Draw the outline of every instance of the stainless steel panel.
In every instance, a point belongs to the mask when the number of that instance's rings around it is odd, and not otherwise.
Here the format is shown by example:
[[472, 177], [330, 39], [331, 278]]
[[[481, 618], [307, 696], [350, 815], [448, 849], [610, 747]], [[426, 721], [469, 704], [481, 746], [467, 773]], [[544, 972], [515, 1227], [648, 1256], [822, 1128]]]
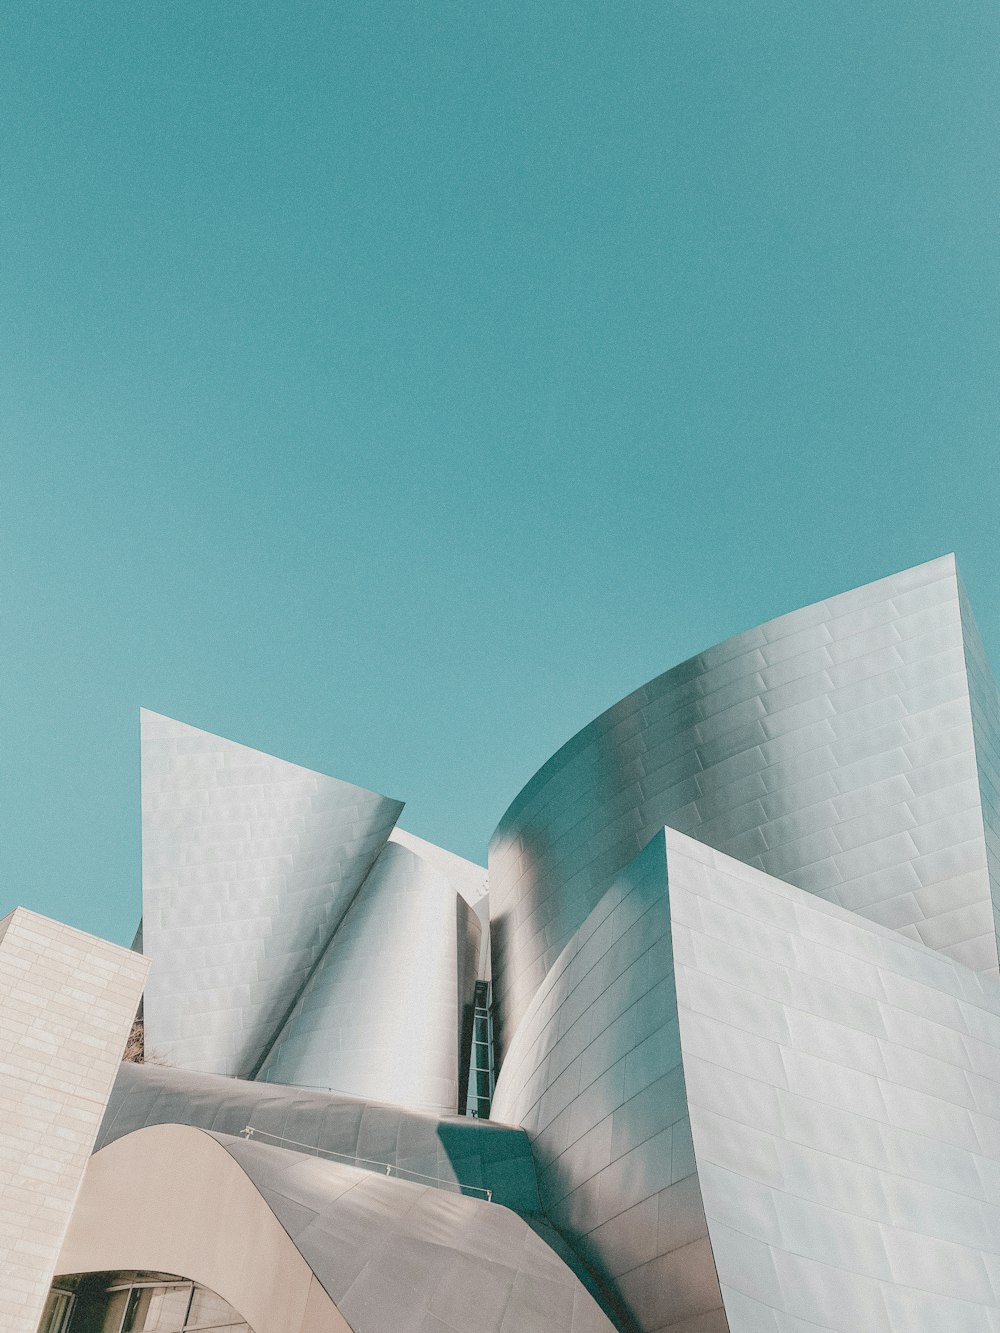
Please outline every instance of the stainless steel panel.
[[[461, 963], [469, 950], [478, 957], [479, 923], [442, 873], [426, 859], [393, 840], [384, 847], [311, 976], [256, 1077], [267, 1082], [323, 1088], [355, 1096], [425, 1108], [444, 1115], [457, 1113], [459, 1074], [457, 1033], [475, 984], [475, 968]], [[458, 994], [463, 978], [468, 993]]]
[[1000, 1321], [1000, 1094], [1000, 984], [898, 935], [667, 829], [667, 863], [675, 945], [676, 990], [689, 1112], [712, 1249], [732, 1333], [816, 1327], [845, 1333], [942, 1329], [995, 1333]]
[[318, 1155], [382, 1174], [388, 1169], [394, 1174], [452, 1192], [468, 1191], [475, 1197], [485, 1197], [488, 1190], [494, 1201], [526, 1214], [536, 1214], [539, 1207], [534, 1166], [525, 1132], [515, 1127], [464, 1117], [445, 1118], [402, 1107], [392, 1107], [317, 1091], [275, 1086], [149, 1065], [122, 1064], [96, 1142], [97, 1149], [147, 1125], [175, 1123], [240, 1135], [249, 1127], [260, 1141], [306, 1154]]
[[241, 1076], [253, 1073], [389, 835], [402, 808], [401, 803], [272, 757], [144, 710], [141, 722], [142, 792], [143, 950], [155, 962], [145, 997], [145, 1042], [151, 1056], [185, 1068]]
[[[868, 912], [982, 970], [998, 971], [992, 888], [1000, 880], [1000, 706], [957, 577], [953, 556], [946, 557], [792, 613], [707, 651], [649, 683], [591, 723], [546, 764], [513, 802], [493, 836], [490, 852], [496, 1041], [501, 1059], [528, 1004], [561, 950], [638, 848], [664, 823], [862, 914]], [[954, 902], [952, 882], [960, 874], [974, 877], [978, 887], [963, 886], [964, 902]], [[935, 801], [936, 819], [915, 801], [927, 797]]]

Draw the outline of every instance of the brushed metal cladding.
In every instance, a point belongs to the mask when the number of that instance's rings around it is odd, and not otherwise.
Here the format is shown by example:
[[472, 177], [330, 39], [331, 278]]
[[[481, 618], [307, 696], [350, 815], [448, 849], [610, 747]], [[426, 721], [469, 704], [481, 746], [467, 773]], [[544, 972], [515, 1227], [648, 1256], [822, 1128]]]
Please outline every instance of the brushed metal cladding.
[[238, 1135], [250, 1127], [262, 1141], [312, 1155], [327, 1157], [383, 1175], [387, 1167], [395, 1175], [452, 1192], [469, 1192], [530, 1215], [539, 1211], [535, 1170], [527, 1137], [520, 1128], [464, 1117], [437, 1117], [424, 1112], [322, 1092], [225, 1078], [162, 1067], [122, 1063], [96, 1140], [98, 1149], [141, 1128], [163, 1124], [180, 1124]]
[[487, 869], [460, 856], [405, 831], [397, 826], [390, 835], [389, 841], [399, 843], [431, 863], [451, 882], [456, 891], [475, 913], [480, 923], [480, 948], [477, 961], [478, 978], [488, 977], [489, 961], [489, 935], [490, 923]]
[[[196, 1278], [213, 1276], [213, 1290], [257, 1320], [262, 1329], [330, 1330], [339, 1326], [326, 1300], [355, 1333], [561, 1333], [612, 1333], [613, 1326], [569, 1267], [526, 1221], [505, 1207], [216, 1132], [171, 1125], [141, 1129], [98, 1152], [88, 1166], [92, 1204], [107, 1206], [108, 1183], [117, 1173], [129, 1182], [109, 1227], [110, 1243], [82, 1217], [64, 1252], [66, 1265], [93, 1264], [110, 1252], [121, 1267], [196, 1269]], [[287, 1323], [280, 1326], [262, 1272], [287, 1291]], [[313, 1301], [313, 1278], [321, 1289], [322, 1304]], [[190, 1232], [202, 1243], [192, 1247]]]
[[[980, 633], [962, 583], [959, 578], [960, 605], [963, 623], [965, 655], [969, 678], [972, 719], [979, 775], [979, 781], [988, 870], [992, 889], [994, 917], [1000, 939], [1000, 693], [990, 671]], [[963, 905], [956, 902], [956, 909]]]
[[[732, 856], [930, 945], [980, 971], [997, 973], [997, 937], [991, 895], [957, 570], [950, 555], [775, 619], [708, 650], [644, 685], [587, 726], [544, 765], [509, 807], [491, 841], [489, 857], [495, 1033], [499, 1059], [555, 958], [625, 865], [665, 822]], [[996, 725], [996, 698], [985, 686], [976, 696], [983, 716], [977, 735]]]
[[536, 1159], [541, 1203], [548, 1217], [610, 1289], [627, 1327], [676, 1333], [726, 1333], [727, 1327], [699, 1189], [686, 1097], [674, 983], [664, 836], [660, 834], [620, 873], [564, 949], [532, 1001], [513, 1040], [497, 1084], [492, 1114], [525, 1127]]
[[241, 1077], [253, 1073], [391, 832], [403, 804], [144, 710], [141, 718], [143, 950], [155, 962], [144, 1000], [146, 1052], [180, 1067]]
[[487, 869], [439, 846], [397, 827], [389, 835], [389, 841], [401, 845], [430, 863], [446, 878], [469, 905], [475, 908], [488, 896], [488, 874]]
[[1000, 1326], [1000, 983], [879, 925], [667, 829], [666, 842], [681, 1047], [694, 1150], [714, 1258], [732, 1333], [788, 1333], [793, 1330], [859, 1333], [995, 1333]]
[[573, 1272], [521, 1217], [503, 1206], [439, 1190], [219, 1134], [213, 1135], [247, 1174], [351, 1327], [376, 1333], [435, 1333], [471, 1329], [484, 1333], [611, 1333], [614, 1326]]
[[552, 1221], [612, 1288], [637, 1329], [737, 1333], [995, 1333], [1000, 1327], [1000, 983], [880, 925], [666, 828], [620, 874], [560, 956], [528, 1008], [500, 1076], [495, 1102], [499, 1115], [523, 1122], [537, 1160], [541, 1203]]
[[351, 1095], [454, 1114], [458, 1110], [460, 1018], [473, 1000], [480, 928], [478, 919], [445, 876], [428, 861], [397, 842], [387, 843], [331, 940], [257, 1075], [264, 1081], [324, 1088]]

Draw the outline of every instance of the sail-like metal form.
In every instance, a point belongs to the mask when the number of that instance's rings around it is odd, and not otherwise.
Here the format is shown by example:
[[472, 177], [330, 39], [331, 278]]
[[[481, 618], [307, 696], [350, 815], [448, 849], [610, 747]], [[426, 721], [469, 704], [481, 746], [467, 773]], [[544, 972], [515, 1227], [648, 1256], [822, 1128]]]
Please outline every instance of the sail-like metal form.
[[281, 760], [145, 710], [141, 718], [143, 905], [143, 952], [155, 962], [145, 999], [145, 1038], [147, 1054], [183, 1068], [246, 1077], [258, 1067], [385, 843], [403, 806], [400, 802]]
[[269, 1082], [307, 1086], [423, 1108], [444, 1114], [458, 1111], [460, 1032], [464, 1010], [472, 1003], [480, 938], [479, 920], [438, 868], [396, 841], [386, 845], [330, 943], [263, 1064], [258, 1077]]

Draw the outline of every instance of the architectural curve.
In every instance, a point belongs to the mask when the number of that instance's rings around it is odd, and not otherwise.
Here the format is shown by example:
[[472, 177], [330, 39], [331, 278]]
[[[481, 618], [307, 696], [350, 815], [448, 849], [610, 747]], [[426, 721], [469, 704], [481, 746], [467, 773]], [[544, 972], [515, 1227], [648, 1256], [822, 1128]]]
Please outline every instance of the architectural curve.
[[[541, 1327], [556, 1333], [612, 1333], [613, 1327], [571, 1270], [520, 1217], [503, 1207], [222, 1134], [166, 1125], [136, 1131], [97, 1153], [91, 1160], [83, 1197], [59, 1262], [62, 1273], [141, 1267], [181, 1273], [203, 1283], [238, 1308], [257, 1333], [325, 1333], [349, 1329], [367, 1333], [426, 1333], [474, 1327], [482, 1333], [528, 1333]], [[203, 1235], [188, 1216], [205, 1219]], [[184, 1188], [178, 1188], [177, 1170], [183, 1162]], [[135, 1183], [123, 1199], [121, 1180]], [[117, 1192], [117, 1209], [107, 1193]]]
[[264, 1081], [324, 1088], [354, 1096], [431, 1110], [441, 1115], [458, 1111], [463, 1015], [471, 1022], [480, 940], [480, 924], [476, 915], [440, 870], [400, 842], [387, 842], [308, 981], [256, 1077]]
[[840, 1333], [927, 1333], [943, 1329], [988, 1333], [1000, 1320], [1000, 983], [868, 921], [668, 831], [667, 854], [681, 1040], [694, 1147], [715, 1260], [732, 1329], [780, 1333], [792, 1319]]
[[162, 1125], [132, 1134], [96, 1153], [90, 1158], [79, 1201], [57, 1263], [57, 1275], [129, 1270], [169, 1272], [198, 1282], [233, 1305], [256, 1333], [353, 1333], [345, 1320], [248, 1175], [225, 1150], [223, 1143], [202, 1131], [174, 1125]]
[[252, 1077], [391, 832], [403, 804], [144, 710], [141, 715], [143, 952], [155, 962], [144, 1003], [146, 1050], [154, 1057], [185, 1068], [241, 1077]]
[[445, 1190], [490, 1199], [526, 1215], [539, 1211], [535, 1171], [527, 1136], [520, 1128], [468, 1117], [439, 1117], [418, 1110], [305, 1089], [232, 1079], [157, 1066], [122, 1063], [97, 1138], [97, 1150], [146, 1126], [175, 1123], [235, 1135], [251, 1130], [255, 1140], [339, 1161], [383, 1174], [388, 1170], [395, 1175]]
[[664, 835], [660, 832], [618, 876], [560, 954], [530, 1004], [514, 1038], [496, 1088], [493, 1113], [526, 1129], [536, 1161], [540, 1199], [544, 1212], [617, 1298], [633, 1329], [679, 1332], [726, 1333], [727, 1327], [700, 1193], [687, 1106], [674, 977]]
[[998, 964], [994, 896], [1000, 881], [1000, 818], [995, 784], [1000, 763], [1000, 708], [959, 583], [954, 557], [947, 556], [776, 619], [706, 651], [648, 683], [590, 723], [545, 764], [512, 803], [492, 838], [489, 857], [495, 1033], [499, 1059], [549, 968], [624, 866], [665, 822], [757, 868], [915, 938], [976, 969], [996, 975]]
[[536, 1155], [543, 1208], [597, 1271], [609, 1280], [643, 1333], [695, 1328], [744, 1333], [780, 1333], [799, 1327], [834, 1333], [994, 1333], [1000, 1313], [1000, 983], [859, 916], [667, 829], [656, 836], [614, 883], [562, 954], [529, 1007], [499, 1080], [495, 1102], [500, 1113], [525, 1122]]

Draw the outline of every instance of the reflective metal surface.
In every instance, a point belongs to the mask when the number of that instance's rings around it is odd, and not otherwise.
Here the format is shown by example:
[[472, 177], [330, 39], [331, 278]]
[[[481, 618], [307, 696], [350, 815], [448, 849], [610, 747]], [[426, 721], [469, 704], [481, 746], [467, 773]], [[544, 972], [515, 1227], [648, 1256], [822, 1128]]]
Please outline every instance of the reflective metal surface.
[[991, 673], [977, 625], [960, 579], [959, 590], [965, 652], [970, 688], [970, 701], [979, 777], [979, 783], [993, 901], [994, 919], [1000, 938], [1000, 693]]
[[272, 757], [144, 710], [141, 724], [142, 798], [143, 950], [155, 963], [145, 997], [145, 1039], [148, 1054], [186, 1068], [246, 1077], [254, 1072], [389, 835], [403, 804]]
[[[611, 1333], [614, 1327], [567, 1263], [524, 1219], [503, 1206], [217, 1132], [167, 1125], [137, 1130], [93, 1156], [84, 1189], [85, 1212], [108, 1206], [108, 1184], [124, 1173], [135, 1188], [122, 1195], [105, 1243], [78, 1223], [64, 1251], [65, 1271], [82, 1271], [113, 1251], [115, 1261], [131, 1248], [145, 1268], [187, 1272], [238, 1307], [253, 1326], [270, 1333], [280, 1326], [258, 1313], [275, 1307], [260, 1276], [270, 1270], [279, 1285], [303, 1260], [308, 1280], [319, 1284], [324, 1304], [333, 1303], [338, 1319], [323, 1318], [310, 1301], [302, 1318], [305, 1283], [298, 1281], [289, 1292], [284, 1330], [305, 1333], [347, 1328], [363, 1333]], [[189, 1207], [198, 1244], [176, 1222]], [[177, 1189], [169, 1171], [177, 1160]]]
[[[501, 1059], [521, 1017], [560, 951], [613, 881], [659, 826], [668, 823], [763, 870], [925, 942], [977, 970], [997, 972], [997, 947], [987, 859], [996, 854], [996, 787], [991, 785], [990, 841], [985, 840], [980, 788], [990, 769], [983, 742], [997, 731], [996, 699], [988, 674], [963, 626], [955, 560], [948, 556], [779, 618], [708, 650], [642, 687], [583, 729], [540, 770], [508, 809], [492, 840], [489, 856], [496, 1036]], [[978, 720], [974, 731], [970, 703], [971, 679]]]
[[[367, 1168], [372, 1207], [403, 1216], [402, 1173], [449, 1199], [448, 1188], [502, 1190], [556, 1249], [554, 1226], [606, 1285], [606, 1309], [623, 1329], [667, 1333], [1000, 1333], [1000, 989], [995, 902], [1000, 902], [1000, 702], [951, 556], [779, 618], [706, 651], [639, 689], [582, 730], [539, 771], [506, 813], [491, 843], [489, 894], [483, 870], [393, 827], [400, 805], [160, 719], [144, 720], [145, 945], [162, 979], [145, 1013], [148, 1047], [186, 1066], [335, 1089], [346, 1097], [153, 1069], [123, 1075], [101, 1134], [105, 1143], [141, 1126], [176, 1121], [230, 1134], [252, 1127], [255, 1140], [225, 1146], [253, 1175], [291, 1235], [315, 1227], [311, 1265], [335, 1264], [348, 1222], [294, 1194], [303, 1153], [349, 1158]], [[526, 1130], [537, 1169], [537, 1188], [520, 1131], [418, 1114], [462, 1105], [474, 982], [492, 975], [500, 1069], [491, 1114]], [[474, 1264], [453, 1236], [456, 1213], [428, 1267], [451, 1290], [456, 1264], [480, 1282], [493, 1259], [480, 1247]], [[565, 1295], [549, 1315], [531, 1301], [502, 1330], [567, 1327]], [[374, 1290], [377, 1267], [356, 1312], [377, 1328], [400, 1303]], [[480, 1327], [477, 1308], [426, 1309], [429, 1329]], [[424, 1250], [405, 1229], [386, 1231], [408, 1275]], [[383, 1165], [392, 1180], [383, 1199], [372, 1179]]]
[[698, 1182], [687, 1105], [674, 980], [664, 838], [660, 833], [616, 879], [561, 954], [532, 1001], [512, 1043], [495, 1091], [494, 1114], [527, 1129], [538, 1166], [540, 1199], [548, 1216], [615, 1292], [634, 1327], [644, 1330], [726, 1330]]
[[1000, 1324], [1000, 984], [899, 935], [667, 830], [666, 839], [682, 1051], [695, 1153], [716, 1267], [733, 1333], [780, 1333], [799, 1328], [875, 1333], [993, 1333]]
[[253, 1182], [350, 1325], [357, 1330], [428, 1333], [475, 1329], [479, 1333], [612, 1333], [613, 1326], [574, 1274], [517, 1214], [501, 1206], [370, 1173], [227, 1136], [215, 1135]]
[[154, 1066], [122, 1064], [97, 1139], [97, 1149], [139, 1129], [153, 1125], [174, 1123], [241, 1135], [249, 1126], [256, 1140], [319, 1155], [381, 1173], [386, 1171], [452, 1192], [468, 1191], [473, 1197], [487, 1198], [528, 1215], [539, 1209], [534, 1166], [526, 1135], [520, 1128], [464, 1117], [437, 1117], [420, 1111], [318, 1092], [243, 1081]]
[[458, 1110], [460, 1020], [473, 1000], [480, 933], [479, 921], [439, 870], [398, 842], [386, 844], [301, 994], [257, 1076], [264, 1081], [332, 1089], [352, 1095], [455, 1114]]
[[813, 1328], [844, 1333], [994, 1333], [1000, 1325], [1000, 984], [919, 944], [668, 829], [656, 836], [612, 886], [561, 955], [529, 1007], [500, 1077], [495, 1105], [506, 1117], [522, 1120], [533, 1142], [543, 1206], [554, 1223], [613, 1285], [641, 1330], [731, 1329], [733, 1333], [776, 1333]]

